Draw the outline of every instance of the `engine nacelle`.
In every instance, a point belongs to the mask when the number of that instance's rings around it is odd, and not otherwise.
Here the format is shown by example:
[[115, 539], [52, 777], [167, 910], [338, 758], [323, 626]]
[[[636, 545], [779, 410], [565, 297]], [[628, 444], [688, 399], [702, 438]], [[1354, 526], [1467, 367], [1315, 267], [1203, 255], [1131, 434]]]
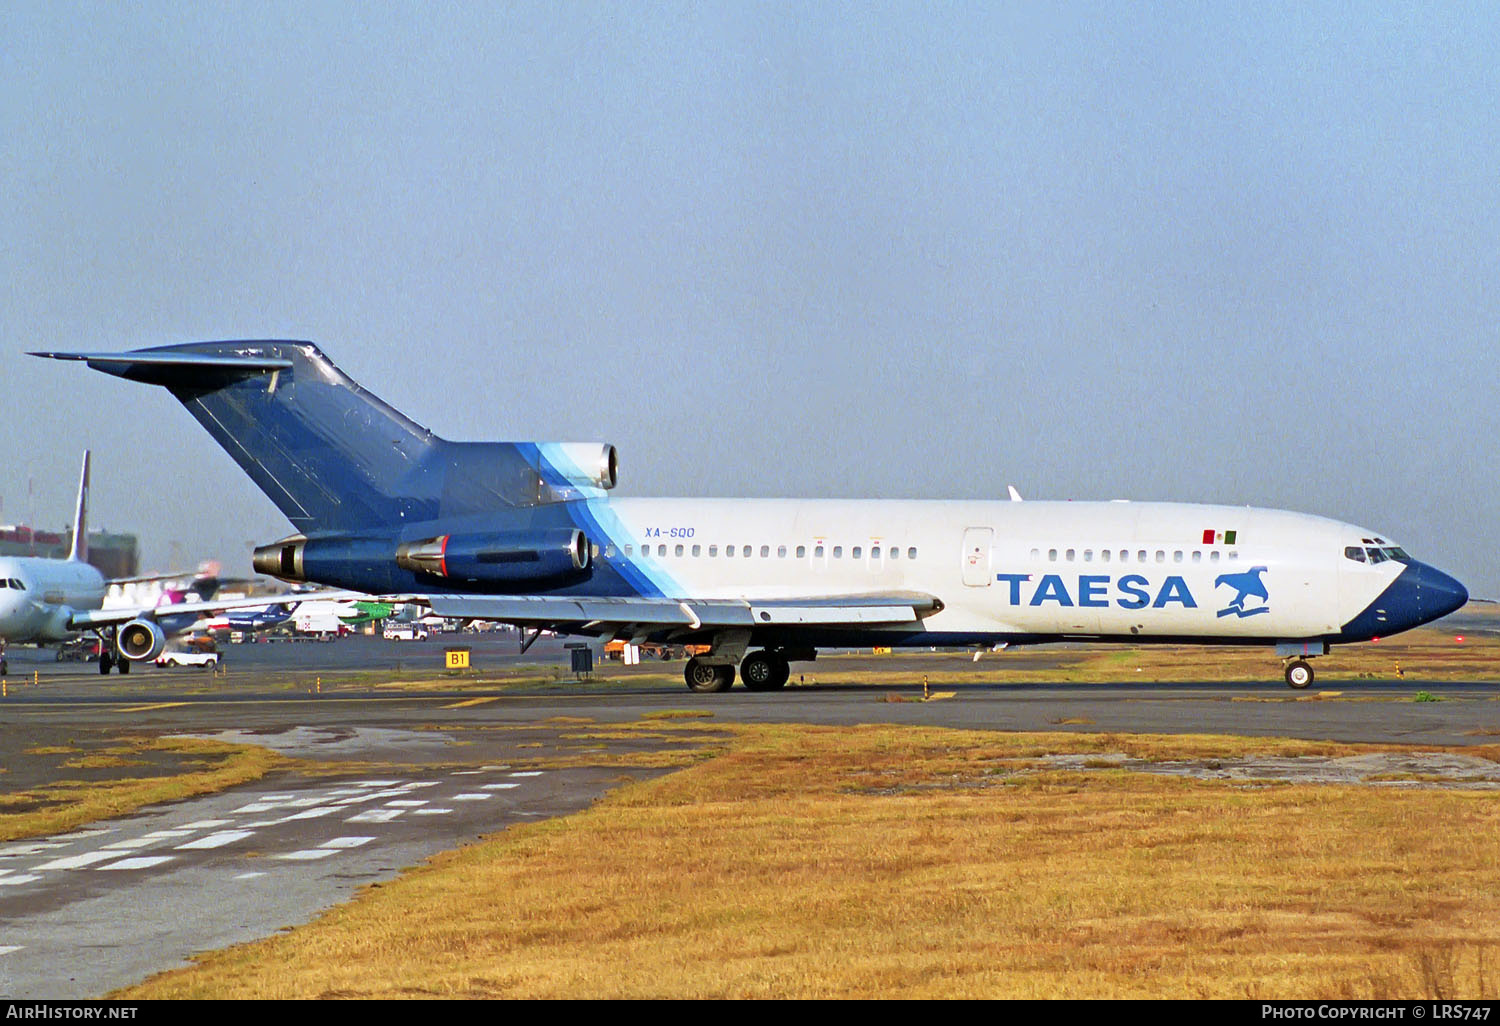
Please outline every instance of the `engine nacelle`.
[[613, 444], [596, 443], [538, 443], [537, 452], [555, 474], [561, 476], [568, 484], [581, 488], [613, 489], [618, 479], [618, 456]]
[[260, 546], [254, 549], [252, 560], [253, 569], [257, 572], [292, 582], [300, 582], [305, 580], [304, 554], [307, 538], [301, 535], [296, 535], [268, 545]]
[[562, 528], [533, 532], [500, 532], [442, 536], [421, 541], [403, 543], [396, 551], [396, 564], [416, 573], [457, 581], [499, 585], [563, 580], [587, 575], [590, 569], [591, 546], [582, 530]]
[[141, 619], [135, 619], [121, 626], [117, 631], [116, 646], [120, 655], [132, 661], [142, 661], [155, 659], [163, 650], [166, 642], [165, 634], [160, 626], [153, 621]]

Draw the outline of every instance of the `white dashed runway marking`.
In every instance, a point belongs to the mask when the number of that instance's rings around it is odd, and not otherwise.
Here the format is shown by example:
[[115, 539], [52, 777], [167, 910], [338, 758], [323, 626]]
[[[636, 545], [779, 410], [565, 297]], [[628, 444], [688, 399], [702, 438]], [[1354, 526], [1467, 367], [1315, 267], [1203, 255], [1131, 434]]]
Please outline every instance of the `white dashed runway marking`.
[[[15, 887], [58, 878], [49, 874], [77, 870], [140, 871], [187, 864], [179, 854], [149, 854], [149, 848], [169, 848], [175, 853], [212, 852], [258, 836], [263, 829], [295, 823], [300, 837], [317, 828], [316, 821], [335, 818], [348, 823], [395, 825], [406, 816], [453, 816], [452, 802], [482, 802], [521, 786], [516, 779], [493, 783], [459, 782], [452, 778], [504, 773], [511, 778], [544, 776], [542, 771], [511, 771], [507, 765], [452, 772], [446, 780], [371, 779], [331, 788], [252, 795], [224, 818], [208, 818], [125, 837], [117, 826], [90, 828], [55, 837], [11, 844], [0, 849], [0, 860], [12, 860], [12, 868], [0, 869], [0, 887]], [[351, 834], [287, 852], [261, 852], [267, 858], [287, 862], [316, 862], [379, 840], [373, 836]], [[448, 796], [426, 791], [446, 784], [469, 788]], [[261, 870], [236, 874], [233, 880], [250, 881], [268, 875]], [[92, 850], [78, 850], [89, 840], [99, 845]], [[276, 846], [262, 837], [258, 844]], [[414, 797], [421, 790], [429, 797]], [[38, 859], [39, 865], [23, 864]]]

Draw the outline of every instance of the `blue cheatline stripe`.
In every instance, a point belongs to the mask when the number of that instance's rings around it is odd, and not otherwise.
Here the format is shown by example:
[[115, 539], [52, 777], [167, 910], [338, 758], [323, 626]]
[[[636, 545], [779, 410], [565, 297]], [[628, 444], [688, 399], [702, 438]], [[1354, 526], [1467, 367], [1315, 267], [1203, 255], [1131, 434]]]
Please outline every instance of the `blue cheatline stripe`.
[[[634, 540], [602, 495], [601, 490], [584, 488], [579, 491], [598, 497], [565, 503], [571, 516], [592, 542], [601, 546], [614, 545], [620, 559], [609, 564], [640, 597], [665, 597], [685, 594], [678, 582], [659, 568], [655, 570], [624, 555], [624, 539]], [[560, 467], [556, 464], [566, 458], [559, 448], [519, 442], [518, 446], [525, 455], [534, 457], [534, 462], [547, 484], [559, 487], [577, 487], [569, 485], [569, 470], [576, 479], [584, 476], [580, 468], [569, 465]]]

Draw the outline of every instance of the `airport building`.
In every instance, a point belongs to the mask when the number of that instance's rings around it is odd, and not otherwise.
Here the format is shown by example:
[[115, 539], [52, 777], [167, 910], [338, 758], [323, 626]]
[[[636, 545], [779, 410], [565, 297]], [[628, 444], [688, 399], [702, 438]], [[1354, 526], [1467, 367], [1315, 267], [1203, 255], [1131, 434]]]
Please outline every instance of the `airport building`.
[[[0, 556], [66, 558], [71, 549], [72, 527], [59, 531], [36, 530], [24, 525], [0, 525]], [[107, 578], [131, 577], [138, 574], [138, 541], [136, 536], [95, 530], [88, 533], [88, 561]]]

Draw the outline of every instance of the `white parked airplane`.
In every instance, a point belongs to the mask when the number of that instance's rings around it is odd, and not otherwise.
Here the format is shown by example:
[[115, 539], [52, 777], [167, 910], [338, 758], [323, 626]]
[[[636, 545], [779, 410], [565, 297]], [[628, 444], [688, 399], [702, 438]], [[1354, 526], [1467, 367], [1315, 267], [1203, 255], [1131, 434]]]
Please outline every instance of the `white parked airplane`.
[[100, 672], [107, 674], [113, 666], [125, 674], [133, 662], [152, 660], [162, 651], [168, 636], [192, 628], [206, 613], [246, 607], [259, 607], [275, 601], [275, 597], [213, 601], [165, 601], [158, 605], [101, 609], [110, 583], [99, 570], [87, 562], [87, 511], [91, 454], [84, 451], [70, 553], [63, 559], [36, 557], [0, 557], [0, 676], [9, 671], [5, 651], [7, 643], [57, 643], [90, 630], [107, 640], [99, 661]]
[[987, 646], [1073, 640], [1125, 643], [1224, 644], [1275, 647], [1291, 687], [1306, 687], [1314, 676], [1307, 660], [1334, 645], [1394, 634], [1444, 616], [1467, 602], [1465, 587], [1368, 529], [1315, 516], [1253, 508], [1165, 503], [1015, 501], [976, 502], [835, 500], [609, 499], [616, 477], [615, 448], [599, 443], [457, 443], [438, 438], [352, 382], [310, 342], [193, 342], [122, 353], [43, 353], [169, 389], [287, 516], [299, 534], [256, 550], [258, 571], [375, 594], [421, 594], [438, 616], [490, 620], [604, 638], [711, 646], [688, 662], [685, 679], [695, 691], [722, 691], [739, 675], [754, 691], [784, 687], [792, 660], [813, 659], [819, 646]]

